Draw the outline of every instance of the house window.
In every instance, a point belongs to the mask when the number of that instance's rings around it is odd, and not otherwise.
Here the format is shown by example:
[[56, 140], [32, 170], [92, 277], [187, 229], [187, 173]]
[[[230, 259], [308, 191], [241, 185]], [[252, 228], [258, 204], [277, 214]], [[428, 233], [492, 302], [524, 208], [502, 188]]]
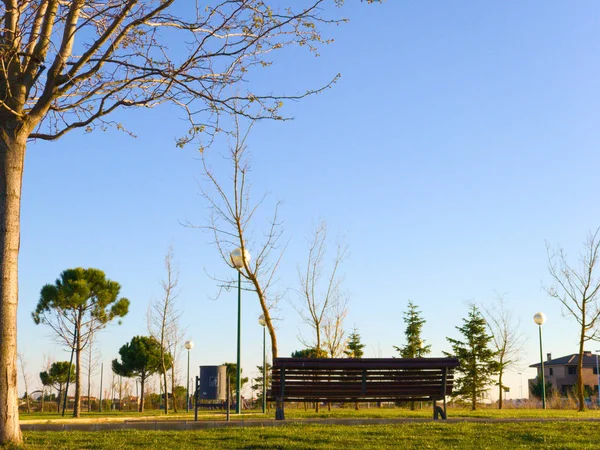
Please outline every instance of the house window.
[[553, 372], [553, 368], [549, 368], [549, 374], [551, 377], [554, 373]]
[[577, 371], [576, 372], [577, 368], [576, 366], [570, 366], [568, 367], [567, 367], [569, 376], [570, 375], [576, 375]]
[[595, 375], [599, 374], [598, 373], [597, 367], [594, 367], [593, 370], [593, 374]]

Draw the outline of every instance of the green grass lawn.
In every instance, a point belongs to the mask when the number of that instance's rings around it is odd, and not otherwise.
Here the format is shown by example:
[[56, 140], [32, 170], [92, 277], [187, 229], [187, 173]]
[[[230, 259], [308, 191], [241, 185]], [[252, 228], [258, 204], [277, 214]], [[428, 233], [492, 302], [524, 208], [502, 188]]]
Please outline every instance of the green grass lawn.
[[[325, 406], [318, 414], [312, 409], [308, 409], [286, 406], [285, 413], [287, 419], [320, 418], [432, 418], [432, 407], [425, 407], [412, 411], [407, 408], [365, 408], [355, 411], [353, 407], [339, 408], [333, 408], [329, 412]], [[448, 412], [448, 418], [466, 418], [470, 417], [485, 418], [503, 418], [507, 419], [514, 418], [600, 418], [600, 410], [591, 410], [581, 413], [571, 409], [549, 409], [545, 410], [520, 408], [502, 409], [484, 407], [474, 411], [464, 408], [449, 407]], [[134, 411], [117, 411], [82, 413], [82, 419], [107, 419], [116, 420], [120, 418], [148, 420], [193, 420], [193, 411], [188, 413], [182, 412], [175, 414], [171, 412], [167, 415], [157, 410], [149, 410], [142, 413]], [[23, 421], [42, 420], [51, 422], [58, 421], [77, 421], [66, 414], [64, 418], [60, 414], [46, 413], [42, 414], [38, 413], [26, 414], [22, 413], [19, 418]], [[244, 411], [241, 416], [237, 416], [232, 412], [231, 416], [232, 420], [249, 419], [273, 419], [275, 414], [273, 409], [263, 415], [259, 410]], [[225, 420], [225, 413], [221, 411], [199, 411], [199, 420]]]
[[438, 448], [459, 449], [508, 449], [531, 448], [568, 449], [596, 449], [600, 447], [599, 423], [573, 421], [569, 422], [521, 422], [475, 423], [471, 422], [449, 423], [432, 422], [385, 425], [370, 425], [348, 426], [320, 424], [292, 424], [280, 427], [261, 427], [214, 429], [187, 431], [140, 431], [136, 430], [101, 432], [24, 432], [25, 449], [138, 449], [143, 448], [188, 449], [236, 449], [240, 448], [265, 449], [283, 448], [288, 449], [366, 449], [391, 448], [414, 449]]

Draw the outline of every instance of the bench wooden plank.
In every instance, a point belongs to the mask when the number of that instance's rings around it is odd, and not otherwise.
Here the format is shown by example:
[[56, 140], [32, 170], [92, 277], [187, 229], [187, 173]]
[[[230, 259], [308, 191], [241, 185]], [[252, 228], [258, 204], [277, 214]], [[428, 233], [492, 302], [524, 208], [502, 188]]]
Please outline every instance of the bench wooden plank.
[[285, 368], [287, 369], [309, 367], [315, 369], [321, 368], [326, 370], [341, 369], [373, 369], [382, 368], [386, 370], [398, 368], [403, 368], [428, 369], [426, 368], [439, 369], [445, 367], [452, 368], [459, 367], [458, 359], [452, 358], [359, 358], [276, 358], [278, 363], [276, 367]]

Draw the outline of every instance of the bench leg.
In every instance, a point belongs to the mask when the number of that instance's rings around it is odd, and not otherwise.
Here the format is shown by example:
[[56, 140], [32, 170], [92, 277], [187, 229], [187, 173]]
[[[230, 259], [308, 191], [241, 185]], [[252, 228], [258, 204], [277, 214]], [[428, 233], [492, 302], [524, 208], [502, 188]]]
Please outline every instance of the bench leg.
[[278, 420], [285, 420], [284, 407], [284, 401], [281, 399], [277, 399], [276, 402], [276, 415], [275, 419]]
[[433, 418], [434, 420], [438, 420], [439, 415], [444, 420], [446, 420], [446, 411], [442, 407], [438, 406], [436, 401], [434, 399], [433, 401]]

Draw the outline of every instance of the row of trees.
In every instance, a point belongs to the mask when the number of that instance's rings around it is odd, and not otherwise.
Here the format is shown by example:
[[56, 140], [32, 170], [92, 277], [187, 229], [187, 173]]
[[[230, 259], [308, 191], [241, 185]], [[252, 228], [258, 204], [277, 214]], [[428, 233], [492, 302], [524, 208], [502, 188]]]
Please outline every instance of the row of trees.
[[[456, 370], [457, 376], [453, 395], [469, 400], [474, 411], [478, 402], [490, 388], [496, 376], [499, 391], [498, 398], [499, 409], [503, 407], [503, 393], [506, 387], [503, 383], [503, 378], [507, 370], [518, 362], [522, 345], [522, 336], [518, 331], [518, 323], [512, 322], [512, 316], [501, 297], [496, 305], [489, 310], [485, 317], [475, 304], [470, 304], [468, 314], [462, 325], [456, 327], [462, 337], [458, 339], [448, 337], [447, 340], [453, 351], [443, 353], [449, 357], [456, 357], [461, 363]], [[413, 302], [409, 301], [407, 310], [404, 316], [406, 345], [395, 348], [402, 358], [419, 358], [431, 353], [431, 345], [426, 345], [421, 335], [422, 327], [426, 322], [418, 308]]]
[[[45, 285], [41, 290], [39, 303], [32, 315], [36, 324], [44, 324], [52, 330], [59, 343], [70, 349], [72, 353], [69, 363], [54, 363], [49, 370], [39, 375], [44, 386], [59, 386], [59, 399], [62, 393], [62, 385], [74, 381], [75, 389], [73, 416], [78, 418], [81, 412], [82, 374], [82, 354], [87, 351], [88, 385], [88, 397], [90, 392], [91, 374], [94, 363], [93, 345], [96, 334], [114, 320], [120, 321], [129, 311], [129, 299], [119, 297], [120, 285], [106, 277], [102, 270], [75, 268], [64, 271], [54, 284]], [[119, 376], [139, 378], [141, 388], [141, 401], [139, 407], [143, 411], [144, 386], [148, 377], [156, 373], [161, 373], [165, 408], [168, 414], [168, 372], [171, 374], [171, 392], [176, 392], [177, 379], [176, 364], [182, 340], [183, 331], [179, 324], [180, 313], [176, 307], [178, 276], [174, 263], [173, 251], [170, 247], [164, 259], [165, 277], [161, 283], [163, 294], [150, 304], [147, 315], [149, 336], [137, 336], [119, 350], [121, 360], [112, 361], [112, 371]], [[69, 368], [74, 370], [73, 376]]]
[[[503, 392], [508, 387], [502, 384], [506, 371], [518, 362], [523, 341], [522, 336], [518, 330], [518, 322], [513, 321], [511, 312], [507, 308], [501, 296], [495, 306], [487, 310], [486, 318], [475, 304], [470, 305], [468, 315], [463, 321], [463, 325], [455, 327], [462, 335], [461, 339], [447, 338], [452, 348], [452, 352], [444, 352], [445, 356], [458, 358], [461, 364], [457, 369], [457, 379], [454, 391], [454, 396], [468, 399], [475, 411], [478, 402], [490, 388], [497, 376], [499, 408], [503, 407]], [[422, 328], [426, 322], [417, 306], [409, 300], [407, 310], [404, 315], [406, 344], [402, 346], [393, 346], [401, 358], [421, 358], [431, 353], [431, 345], [426, 344], [422, 336]], [[364, 345], [356, 328], [354, 328], [341, 347], [342, 353], [333, 355], [315, 345], [292, 353], [291, 357], [302, 358], [338, 357], [342, 355], [352, 358], [362, 358]]]
[[[485, 316], [476, 305], [471, 305], [468, 317], [462, 326], [457, 328], [463, 336], [463, 340], [447, 338], [453, 349], [451, 354], [462, 360], [456, 387], [456, 395], [470, 398], [473, 409], [478, 399], [489, 389], [490, 383], [497, 377], [499, 409], [503, 406], [503, 392], [508, 388], [504, 383], [505, 372], [518, 362], [524, 339], [519, 330], [519, 323], [506, 305], [501, 295], [492, 307], [484, 308]], [[571, 318], [578, 324], [578, 363], [576, 391], [579, 411], [585, 410], [585, 388], [583, 380], [584, 347], [587, 342], [600, 340], [599, 324], [600, 320], [600, 276], [598, 270], [600, 255], [600, 227], [586, 237], [577, 264], [572, 264], [562, 247], [553, 248], [547, 243], [548, 269], [554, 284], [543, 287], [549, 295], [560, 302], [567, 317]], [[292, 353], [292, 356], [317, 357], [336, 357], [344, 352], [343, 339], [344, 333], [342, 324], [347, 312], [347, 300], [341, 296], [339, 266], [346, 253], [346, 249], [339, 246], [329, 274], [325, 276], [323, 257], [326, 232], [323, 224], [315, 233], [311, 242], [306, 272], [300, 272], [301, 297], [304, 301], [303, 305], [297, 308], [302, 318], [314, 330], [314, 341], [300, 340], [309, 348]], [[422, 357], [430, 353], [430, 345], [426, 345], [421, 337], [421, 330], [425, 321], [415, 305], [410, 300], [404, 319], [406, 326], [406, 345], [395, 348], [402, 358]], [[325, 289], [316, 294], [323, 279]]]
[[[95, 269], [72, 269], [64, 272], [54, 285], [44, 286], [38, 306], [33, 315], [37, 323], [47, 323], [62, 341], [68, 345], [80, 360], [79, 353], [92, 343], [94, 333], [116, 317], [122, 317], [128, 306], [127, 299], [118, 299], [119, 286], [104, 277], [103, 273]], [[463, 336], [463, 340], [448, 338], [453, 350], [445, 354], [455, 356], [461, 360], [455, 392], [456, 396], [469, 397], [474, 410], [480, 397], [488, 390], [493, 377], [498, 376], [499, 405], [502, 409], [503, 377], [506, 370], [517, 361], [521, 340], [511, 314], [500, 297], [496, 305], [486, 311], [487, 321], [475, 305], [471, 305], [468, 317], [458, 329]], [[149, 328], [155, 332], [151, 337], [137, 336], [120, 349], [121, 361], [113, 360], [113, 371], [120, 376], [139, 378], [143, 397], [145, 380], [153, 373], [162, 373], [166, 406], [168, 405], [166, 372], [171, 369], [172, 376], [171, 391], [175, 393], [175, 373], [172, 355], [166, 350], [167, 342], [171, 349], [181, 340], [177, 333], [178, 316], [173, 307], [176, 294], [177, 278], [173, 271], [172, 249], [164, 259], [168, 277], [162, 284], [164, 291], [163, 301], [153, 303], [149, 312]], [[410, 301], [404, 318], [406, 345], [395, 348], [402, 358], [421, 358], [430, 353], [431, 346], [425, 344], [421, 336], [424, 321], [417, 306]], [[81, 374], [78, 364], [62, 362], [51, 365], [50, 369], [40, 374], [43, 386], [54, 386], [58, 391], [60, 400], [64, 384], [74, 377], [76, 385], [74, 415], [79, 415]], [[358, 332], [354, 329], [348, 340], [338, 347], [349, 357], [362, 357], [362, 346]], [[337, 357], [340, 352], [330, 353], [319, 347], [314, 346], [293, 353], [292, 357]], [[306, 272], [313, 274], [313, 280], [318, 280], [315, 259], [309, 257], [310, 269]], [[312, 314], [313, 319], [322, 317], [326, 307], [320, 304], [320, 315]], [[309, 311], [316, 312], [317, 301], [312, 301]], [[331, 275], [327, 295], [334, 290]], [[318, 330], [319, 320], [314, 320], [315, 330]], [[305, 290], [314, 295], [314, 288]], [[324, 240], [314, 240], [322, 246]], [[333, 273], [337, 270], [338, 257]], [[141, 401], [140, 412], [144, 408]]]

